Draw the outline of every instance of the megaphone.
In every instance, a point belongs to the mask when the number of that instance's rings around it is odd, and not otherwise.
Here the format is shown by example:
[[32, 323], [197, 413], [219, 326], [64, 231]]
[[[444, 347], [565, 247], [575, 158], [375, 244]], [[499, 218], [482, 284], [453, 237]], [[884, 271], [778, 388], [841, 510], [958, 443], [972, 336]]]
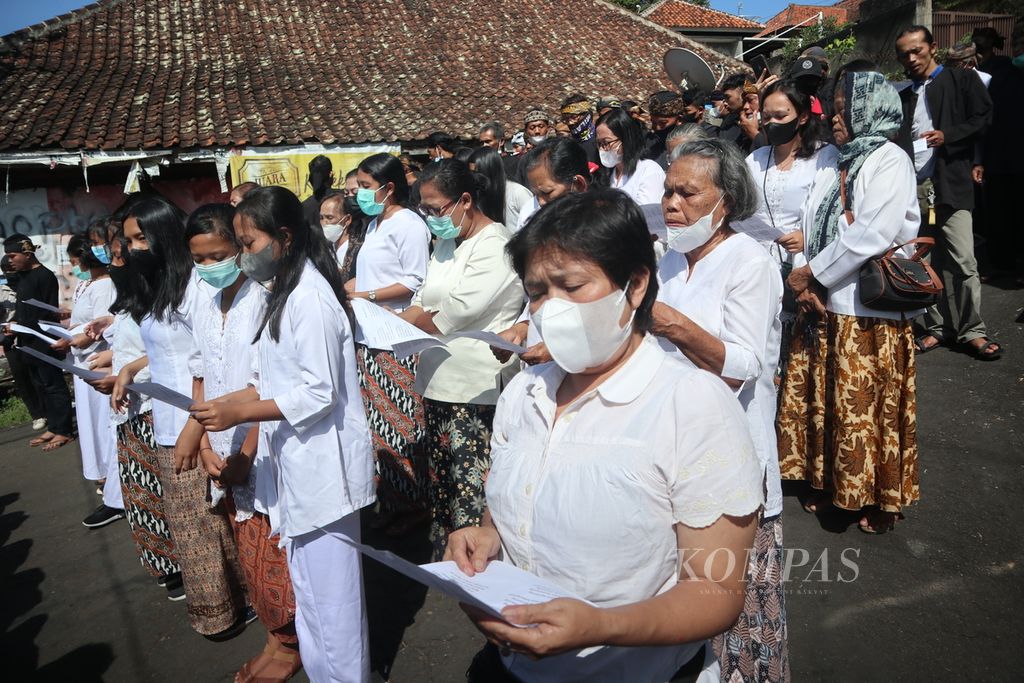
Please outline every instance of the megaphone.
[[717, 83], [711, 68], [700, 56], [688, 49], [679, 47], [669, 48], [664, 57], [663, 62], [664, 68], [670, 80], [682, 91], [695, 87], [707, 93], [714, 90]]

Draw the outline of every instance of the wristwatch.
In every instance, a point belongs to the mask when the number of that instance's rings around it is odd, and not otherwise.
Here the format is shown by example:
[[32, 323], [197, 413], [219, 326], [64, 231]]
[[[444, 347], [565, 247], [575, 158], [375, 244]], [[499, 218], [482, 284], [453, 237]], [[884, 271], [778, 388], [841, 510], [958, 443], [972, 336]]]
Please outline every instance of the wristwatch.
[[374, 302], [375, 302], [377, 297], [376, 295], [376, 291], [374, 290], [369, 290], [367, 294], [368, 298], [369, 301]]

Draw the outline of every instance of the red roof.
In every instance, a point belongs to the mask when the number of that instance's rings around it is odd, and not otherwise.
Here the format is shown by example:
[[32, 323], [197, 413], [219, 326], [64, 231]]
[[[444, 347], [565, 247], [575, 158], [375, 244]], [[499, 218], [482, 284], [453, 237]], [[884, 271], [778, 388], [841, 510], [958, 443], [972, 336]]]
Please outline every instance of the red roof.
[[[840, 23], [844, 23], [853, 19], [850, 15], [851, 10], [855, 11], [859, 5], [860, 0], [845, 0], [832, 6], [802, 5], [790, 4], [783, 10], [765, 22], [764, 30], [756, 36], [761, 37], [773, 35], [787, 28], [794, 26], [812, 18], [821, 13], [826, 17], [833, 17]], [[813, 22], [809, 22], [803, 26], [809, 25]]]
[[519, 128], [524, 114], [539, 103], [553, 113], [561, 99], [572, 92], [638, 98], [671, 85], [661, 68], [666, 49], [682, 45], [727, 72], [745, 68], [742, 64], [603, 0], [506, 0], [480, 5], [446, 0], [273, 0], [102, 0], [96, 4], [0, 38], [0, 149], [164, 149], [221, 146], [412, 141], [439, 129], [461, 136], [475, 135], [480, 124], [491, 119]]
[[747, 29], [760, 30], [762, 25], [744, 18], [724, 12], [703, 7], [681, 0], [662, 0], [643, 12], [643, 16], [665, 27], [673, 29], [698, 28], [719, 29]]

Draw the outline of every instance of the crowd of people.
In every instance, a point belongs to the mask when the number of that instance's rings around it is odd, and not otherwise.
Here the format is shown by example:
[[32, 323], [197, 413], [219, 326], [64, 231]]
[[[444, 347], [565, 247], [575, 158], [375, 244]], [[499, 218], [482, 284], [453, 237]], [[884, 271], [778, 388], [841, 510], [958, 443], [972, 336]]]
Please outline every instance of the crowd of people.
[[[947, 343], [989, 362], [1003, 351], [985, 332], [971, 222], [978, 184], [988, 217], [1006, 212], [1015, 173], [1006, 151], [1023, 143], [1011, 106], [1024, 96], [1024, 28], [1017, 26], [1009, 59], [985, 30], [940, 66], [930, 30], [913, 25], [894, 44], [911, 84], [899, 91], [869, 61], [855, 60], [830, 73], [822, 51], [810, 48], [785, 75], [729, 75], [715, 92], [655, 92], [646, 103], [567, 96], [556, 121], [537, 106], [510, 137], [499, 123], [484, 124], [474, 149], [441, 132], [427, 139], [429, 160], [375, 153], [339, 179], [326, 156], [310, 163], [311, 197], [303, 201], [284, 187], [239, 184], [224, 203], [201, 206], [188, 215], [157, 193], [138, 193], [66, 247], [79, 282], [72, 309], [58, 313], [57, 278], [36, 259], [31, 238], [16, 234], [3, 241], [9, 320], [38, 332], [63, 318], [69, 334], [55, 343], [5, 327], [5, 346], [31, 414], [47, 426], [29, 445], [53, 451], [78, 438], [84, 478], [97, 482], [104, 503], [83, 522], [94, 529], [126, 517], [139, 560], [173, 600], [185, 600], [191, 628], [212, 640], [228, 639], [257, 617], [268, 631], [265, 649], [241, 665], [235, 681], [285, 681], [303, 667], [312, 681], [366, 681], [370, 664], [360, 553], [360, 520], [389, 536], [429, 532], [435, 559], [451, 559], [470, 577], [497, 558], [545, 578], [578, 597], [506, 608], [501, 619], [463, 607], [489, 642], [467, 666], [470, 681], [668, 681], [703, 651], [699, 681], [789, 681], [782, 516], [784, 479], [806, 482], [805, 511], [846, 510], [866, 534], [886, 533], [919, 497], [915, 357]], [[889, 252], [916, 259], [933, 236], [932, 264], [944, 285], [933, 307], [901, 311], [863, 298], [861, 272], [867, 262]], [[356, 342], [362, 306], [378, 306], [444, 343], [410, 356]], [[1019, 239], [1006, 224], [991, 236], [1006, 270], [1019, 268]], [[28, 348], [96, 372], [74, 380], [74, 405], [60, 369], [25, 353]], [[516, 354], [462, 332], [490, 332], [526, 350]], [[185, 411], [147, 381], [191, 398]]]

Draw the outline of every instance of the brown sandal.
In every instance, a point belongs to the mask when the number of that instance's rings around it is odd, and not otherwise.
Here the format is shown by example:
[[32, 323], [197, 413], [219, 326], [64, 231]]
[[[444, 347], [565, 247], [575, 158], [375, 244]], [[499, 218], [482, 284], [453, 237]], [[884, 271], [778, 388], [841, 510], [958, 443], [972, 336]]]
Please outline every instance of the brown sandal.
[[[234, 683], [283, 683], [293, 677], [302, 667], [299, 652], [279, 643], [275, 645], [268, 643], [260, 653], [245, 663], [235, 676]], [[259, 660], [267, 658], [273, 661], [289, 664], [287, 672], [283, 677], [260, 675], [268, 665], [267, 663], [257, 667]]]
[[51, 432], [45, 432], [45, 433], [31, 440], [28, 445], [33, 448], [48, 443], [52, 440], [58, 436]]
[[60, 448], [75, 440], [75, 437], [63, 436], [55, 436], [54, 438], [48, 441], [46, 445], [43, 446], [41, 450], [44, 452], [51, 452]]

